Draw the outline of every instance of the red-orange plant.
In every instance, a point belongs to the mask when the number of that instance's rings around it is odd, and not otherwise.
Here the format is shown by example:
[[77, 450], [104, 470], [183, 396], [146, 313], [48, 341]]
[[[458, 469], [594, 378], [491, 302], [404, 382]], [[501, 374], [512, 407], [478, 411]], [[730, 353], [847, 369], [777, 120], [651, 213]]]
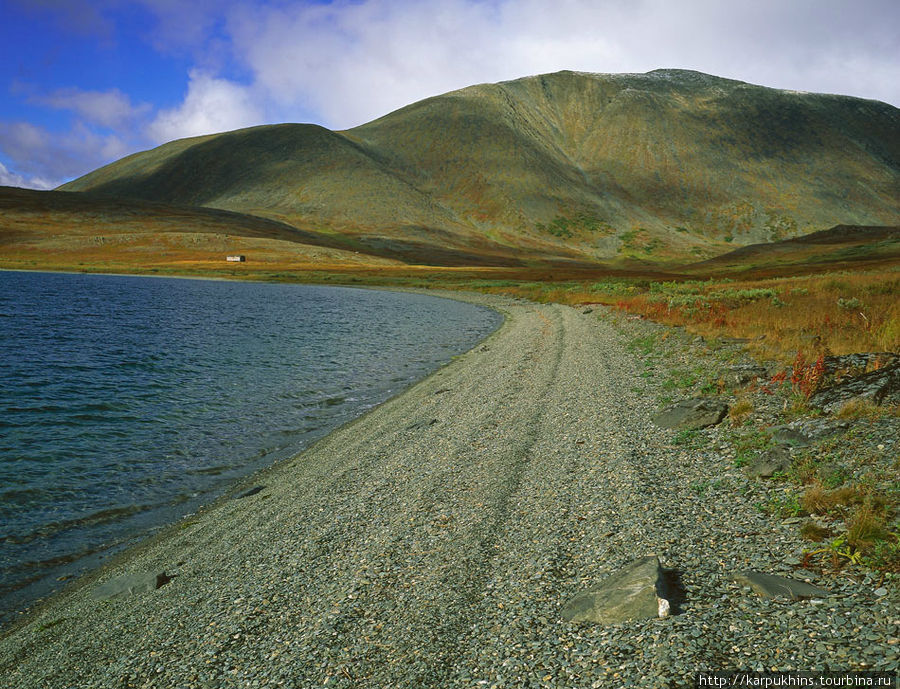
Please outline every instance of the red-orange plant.
[[820, 354], [814, 363], [807, 363], [802, 353], [798, 351], [796, 358], [793, 364], [791, 378], [792, 388], [805, 399], [808, 400], [819, 387], [823, 379], [825, 370], [824, 357], [824, 353]]

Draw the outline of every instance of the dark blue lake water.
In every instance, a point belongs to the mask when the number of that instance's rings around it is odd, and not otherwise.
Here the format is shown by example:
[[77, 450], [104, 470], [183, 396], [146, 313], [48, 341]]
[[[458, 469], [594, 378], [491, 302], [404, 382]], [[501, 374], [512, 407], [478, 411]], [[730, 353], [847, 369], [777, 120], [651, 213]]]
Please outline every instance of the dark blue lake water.
[[312, 441], [390, 397], [473, 345], [498, 326], [502, 317], [488, 309], [429, 296], [333, 287], [114, 276], [0, 272], [0, 621], [8, 621], [14, 612], [122, 547], [211, 500], [241, 476], [296, 453]]

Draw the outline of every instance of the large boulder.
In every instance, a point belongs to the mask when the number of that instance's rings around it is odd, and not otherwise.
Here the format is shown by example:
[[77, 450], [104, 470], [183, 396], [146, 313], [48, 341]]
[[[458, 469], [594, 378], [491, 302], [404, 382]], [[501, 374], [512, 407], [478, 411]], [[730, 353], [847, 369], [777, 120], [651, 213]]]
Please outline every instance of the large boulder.
[[728, 381], [734, 386], [742, 386], [755, 381], [768, 379], [768, 374], [767, 369], [757, 364], [739, 364], [731, 367], [727, 376]]
[[92, 597], [99, 600], [106, 600], [143, 593], [155, 590], [169, 582], [172, 578], [164, 572], [136, 572], [116, 577], [95, 588], [92, 593]]
[[669, 614], [670, 607], [660, 563], [656, 556], [648, 556], [634, 561], [603, 580], [595, 589], [579, 594], [568, 601], [563, 607], [562, 616], [567, 622], [615, 624], [627, 621], [664, 617]]
[[825, 356], [823, 360], [824, 365], [822, 386], [830, 386], [844, 382], [847, 378], [852, 378], [899, 363], [900, 363], [900, 354], [889, 352], [867, 352], [833, 356]]
[[900, 404], [900, 361], [853, 378], [847, 379], [843, 382], [815, 393], [811, 397], [809, 401], [810, 405], [820, 408], [829, 413], [834, 412], [851, 400], [867, 401], [877, 405], [891, 405]]
[[813, 419], [801, 419], [787, 424], [774, 427], [771, 430], [773, 438], [777, 443], [795, 447], [806, 447], [849, 429], [849, 424], [845, 421], [835, 421], [828, 419]]
[[715, 425], [721, 422], [728, 411], [728, 405], [719, 400], [708, 398], [693, 398], [677, 402], [665, 408], [653, 417], [653, 422], [662, 428], [695, 430]]

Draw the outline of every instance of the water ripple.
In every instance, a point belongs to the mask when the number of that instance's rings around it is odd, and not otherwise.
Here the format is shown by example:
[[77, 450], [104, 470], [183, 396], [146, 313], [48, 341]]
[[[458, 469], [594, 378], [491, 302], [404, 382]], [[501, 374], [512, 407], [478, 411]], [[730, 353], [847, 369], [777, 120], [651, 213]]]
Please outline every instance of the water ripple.
[[465, 304], [418, 295], [340, 288], [103, 276], [0, 272], [0, 300], [4, 321], [0, 336], [0, 591], [19, 591], [0, 597], [0, 614], [44, 592], [53, 576], [82, 568], [112, 543], [121, 543], [190, 511], [225, 488], [226, 482], [289, 455], [464, 351], [499, 323], [498, 314]]

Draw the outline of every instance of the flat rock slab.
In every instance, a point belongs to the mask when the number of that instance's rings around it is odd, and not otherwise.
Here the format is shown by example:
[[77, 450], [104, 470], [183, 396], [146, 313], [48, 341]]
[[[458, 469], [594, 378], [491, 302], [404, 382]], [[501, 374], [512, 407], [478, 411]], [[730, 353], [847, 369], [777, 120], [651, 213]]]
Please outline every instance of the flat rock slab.
[[849, 428], [849, 424], [843, 421], [837, 422], [827, 419], [805, 419], [778, 426], [772, 428], [773, 439], [780, 444], [784, 444], [794, 447], [807, 447], [818, 441], [828, 438]]
[[662, 589], [664, 585], [663, 575], [658, 558], [654, 556], [648, 556], [634, 561], [603, 580], [596, 589], [579, 594], [568, 601], [563, 607], [562, 617], [569, 622], [586, 623], [616, 624], [630, 620], [650, 619], [668, 615], [669, 604]]
[[827, 412], [832, 413], [851, 400], [867, 401], [877, 405], [887, 405], [900, 404], [900, 363], [893, 363], [881, 369], [874, 370], [816, 393], [809, 400], [810, 405], [820, 408]]
[[165, 572], [137, 572], [120, 576], [112, 579], [97, 587], [92, 593], [92, 598], [100, 600], [106, 600], [143, 593], [155, 590], [168, 583], [171, 579]]
[[749, 586], [753, 591], [762, 596], [768, 598], [785, 597], [794, 600], [805, 598], [817, 598], [830, 596], [830, 592], [807, 583], [780, 576], [751, 571], [742, 571], [733, 575], [733, 580], [739, 584]]
[[256, 486], [252, 488], [238, 495], [237, 495], [235, 499], [241, 499], [253, 496], [259, 493], [264, 490], [265, 486]]
[[748, 473], [751, 477], [770, 478], [777, 473], [786, 471], [791, 467], [792, 461], [789, 447], [786, 445], [779, 445], [762, 453], [748, 468]]
[[823, 385], [829, 386], [843, 382], [847, 379], [857, 377], [864, 374], [896, 364], [900, 361], [900, 354], [893, 352], [867, 352], [833, 356], [826, 356], [823, 361], [824, 367]]
[[728, 405], [719, 400], [707, 398], [694, 398], [680, 401], [665, 408], [653, 418], [653, 423], [662, 428], [695, 430], [715, 425], [721, 422], [728, 410]]

